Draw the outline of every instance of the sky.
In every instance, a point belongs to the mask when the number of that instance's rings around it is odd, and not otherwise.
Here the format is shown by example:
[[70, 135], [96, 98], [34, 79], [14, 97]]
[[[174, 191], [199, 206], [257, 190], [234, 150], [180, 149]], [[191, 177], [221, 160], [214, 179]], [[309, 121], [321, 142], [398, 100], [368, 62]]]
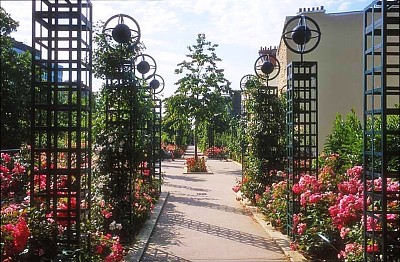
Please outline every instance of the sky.
[[[104, 22], [113, 15], [124, 14], [131, 16], [138, 22], [141, 30], [141, 39], [146, 47], [145, 53], [153, 57], [157, 64], [157, 73], [164, 78], [165, 82], [163, 97], [171, 97], [177, 88], [175, 84], [182, 76], [173, 73], [179, 63], [186, 59], [186, 55], [190, 53], [187, 47], [195, 44], [198, 33], [204, 33], [207, 40], [219, 45], [216, 50], [217, 56], [223, 60], [217, 64], [219, 69], [224, 69], [225, 76], [231, 83], [231, 88], [239, 91], [240, 79], [245, 75], [254, 73], [254, 63], [258, 57], [258, 52], [261, 47], [278, 46], [286, 16], [295, 16], [300, 8], [308, 8], [324, 6], [327, 13], [333, 13], [363, 10], [373, 0], [304, 0], [300, 1], [292, 0], [136, 0], [115, 1], [111, 0], [92, 0], [93, 8], [93, 24], [100, 20]], [[20, 23], [19, 29], [10, 36], [31, 46], [32, 1], [10, 0], [1, 0], [0, 5], [10, 14], [12, 18]], [[102, 84], [101, 80], [93, 79], [93, 90], [97, 92]]]

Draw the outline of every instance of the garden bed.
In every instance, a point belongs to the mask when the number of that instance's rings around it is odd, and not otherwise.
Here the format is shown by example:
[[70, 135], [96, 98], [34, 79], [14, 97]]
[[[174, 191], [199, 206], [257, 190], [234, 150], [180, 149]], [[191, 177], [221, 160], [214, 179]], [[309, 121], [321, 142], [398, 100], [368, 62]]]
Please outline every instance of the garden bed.
[[213, 173], [209, 166], [206, 166], [207, 170], [206, 172], [189, 172], [188, 173], [187, 168], [185, 165], [183, 168], [183, 174], [213, 174]]

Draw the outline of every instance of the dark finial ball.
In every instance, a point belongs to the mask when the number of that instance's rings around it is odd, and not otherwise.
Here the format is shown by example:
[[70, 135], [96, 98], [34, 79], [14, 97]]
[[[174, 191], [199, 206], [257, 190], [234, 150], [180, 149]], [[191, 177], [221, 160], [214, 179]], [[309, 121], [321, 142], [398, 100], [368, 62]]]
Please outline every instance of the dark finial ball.
[[293, 30], [291, 35], [294, 42], [298, 45], [303, 45], [307, 43], [308, 43], [311, 38], [311, 30], [305, 25], [297, 25]]
[[262, 65], [261, 67], [261, 71], [265, 74], [268, 75], [272, 73], [274, 69], [274, 65], [269, 61], [265, 61]]
[[131, 31], [129, 27], [127, 25], [123, 24], [118, 24], [112, 31], [112, 35], [114, 40], [119, 43], [128, 43], [131, 37]]
[[157, 89], [160, 85], [160, 83], [157, 79], [153, 79], [150, 83], [150, 87], [153, 89]]
[[143, 60], [144, 61], [142, 61], [137, 65], [137, 69], [139, 73], [144, 74], [148, 73], [150, 69], [150, 66], [148, 62]]

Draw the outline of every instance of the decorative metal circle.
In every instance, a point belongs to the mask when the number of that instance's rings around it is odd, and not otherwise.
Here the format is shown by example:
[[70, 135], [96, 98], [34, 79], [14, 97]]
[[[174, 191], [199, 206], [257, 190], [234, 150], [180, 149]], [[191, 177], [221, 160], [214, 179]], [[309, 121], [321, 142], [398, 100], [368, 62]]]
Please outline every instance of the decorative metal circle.
[[107, 20], [103, 28], [102, 32], [105, 36], [108, 44], [112, 47], [119, 44], [128, 44], [131, 46], [135, 46], [139, 43], [141, 35], [139, 24], [138, 25], [137, 21], [130, 16], [123, 14], [119, 14], [111, 17]]
[[251, 74], [246, 74], [248, 75], [243, 76], [241, 80], [240, 81], [240, 90], [243, 91], [246, 87], [246, 83], [253, 78], [257, 77], [256, 76]]
[[292, 18], [288, 20], [284, 27], [282, 37], [284, 42], [288, 49], [295, 53], [300, 54], [305, 54], [310, 52], [314, 50], [318, 45], [320, 41], [321, 37], [321, 32], [319, 26], [316, 21], [309, 17], [303, 15], [299, 15]]
[[254, 66], [254, 70], [257, 76], [262, 79], [267, 80], [271, 80], [277, 77], [280, 71], [280, 65], [279, 61], [273, 56], [268, 54], [267, 55], [263, 55], [258, 58], [255, 62]]
[[153, 94], [157, 94], [161, 93], [164, 89], [165, 85], [165, 81], [164, 80], [160, 75], [156, 74], [154, 74], [154, 78], [150, 81], [149, 85], [150, 89]]
[[141, 54], [141, 55], [136, 56], [133, 60], [135, 68], [134, 72], [136, 77], [141, 79], [148, 80], [154, 76], [156, 72], [157, 69], [156, 62], [150, 55], [145, 54]]

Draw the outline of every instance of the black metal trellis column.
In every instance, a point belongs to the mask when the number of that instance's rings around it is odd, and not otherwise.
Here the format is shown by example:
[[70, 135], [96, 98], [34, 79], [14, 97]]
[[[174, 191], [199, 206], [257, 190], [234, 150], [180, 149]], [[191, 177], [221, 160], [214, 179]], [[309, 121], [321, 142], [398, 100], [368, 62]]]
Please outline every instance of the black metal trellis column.
[[[144, 54], [140, 54], [133, 59], [135, 65], [135, 73], [136, 79], [140, 80], [140, 85], [138, 85], [138, 90], [141, 94], [142, 99], [141, 103], [146, 103], [148, 107], [145, 106], [146, 109], [150, 109], [150, 112], [142, 112], [138, 115], [142, 117], [135, 120], [140, 122], [139, 123], [137, 132], [139, 141], [136, 144], [137, 150], [140, 150], [143, 155], [143, 161], [140, 165], [141, 176], [146, 183], [151, 183], [155, 175], [155, 168], [156, 162], [154, 140], [155, 140], [154, 131], [155, 126], [154, 123], [156, 116], [155, 110], [156, 112], [155, 104], [153, 100], [154, 96], [154, 89], [151, 85], [152, 81], [154, 80], [156, 75], [155, 73], [157, 68], [155, 60], [150, 55]], [[146, 82], [153, 78], [154, 78], [149, 84]]]
[[108, 157], [110, 167], [109, 171], [110, 179], [109, 184], [118, 188], [109, 189], [104, 193], [109, 202], [112, 198], [117, 202], [113, 203], [113, 215], [117, 222], [122, 224], [121, 239], [124, 242], [131, 242], [134, 228], [133, 214], [134, 184], [135, 173], [137, 172], [137, 163], [134, 158], [135, 150], [134, 152], [136, 138], [135, 136], [137, 127], [135, 121], [137, 108], [134, 104], [137, 95], [136, 90], [136, 84], [127, 82], [122, 79], [106, 79], [107, 90], [106, 103], [106, 118], [105, 122], [106, 126], [106, 130], [114, 130], [109, 133], [108, 144], [111, 153]]
[[364, 141], [364, 152], [363, 156], [364, 170], [363, 178], [364, 190], [364, 216], [363, 220], [364, 228], [364, 261], [400, 261], [400, 218], [400, 194], [399, 187], [392, 186], [400, 181], [400, 130], [399, 126], [400, 120], [400, 86], [400, 52], [399, 27], [400, 21], [399, 1], [385, 1], [373, 1], [364, 11]]
[[300, 196], [296, 194], [292, 191], [293, 185], [299, 181], [301, 176], [306, 174], [318, 176], [318, 96], [317, 92], [318, 86], [318, 66], [317, 62], [307, 62], [303, 60], [303, 55], [312, 51], [318, 46], [321, 36], [321, 32], [317, 23], [311, 18], [303, 15], [299, 15], [288, 20], [284, 27], [282, 38], [287, 48], [294, 53], [301, 55], [301, 61], [295, 62], [291, 62], [287, 67], [287, 110], [286, 117], [287, 139], [286, 143], [287, 159], [287, 164], [286, 168], [288, 193], [287, 210], [287, 233], [292, 240], [296, 240], [296, 231], [294, 227], [293, 220], [294, 215], [300, 213]]
[[261, 147], [259, 144], [257, 147], [257, 154], [261, 161], [260, 171], [262, 172], [261, 176], [264, 177], [264, 184], [270, 186], [275, 182], [276, 176], [270, 175], [270, 171], [277, 169], [274, 162], [266, 160], [272, 155], [276, 155], [279, 143], [278, 139], [272, 139], [272, 134], [268, 133], [268, 129], [276, 119], [274, 118], [275, 114], [275, 102], [278, 97], [278, 87], [270, 85], [271, 81], [279, 75], [280, 69], [280, 63], [272, 53], [272, 50], [265, 50], [269, 53], [260, 56], [255, 62], [254, 67], [255, 74], [257, 75], [258, 79], [262, 85], [257, 91], [256, 99], [257, 107], [263, 109], [262, 118], [258, 116], [252, 116], [252, 119], [258, 119], [259, 123], [253, 123], [256, 125], [263, 127], [262, 133], [263, 139], [270, 139], [269, 143], [266, 145]]
[[136, 174], [138, 171], [139, 160], [137, 146], [138, 115], [139, 110], [138, 105], [138, 83], [134, 75], [135, 67], [131, 57], [134, 53], [135, 48], [140, 39], [140, 28], [136, 21], [131, 17], [123, 14], [115, 15], [108, 19], [104, 26], [103, 30], [107, 43], [116, 55], [115, 67], [110, 69], [106, 77], [105, 102], [105, 130], [108, 137], [105, 145], [107, 154], [106, 159], [107, 163], [106, 172], [109, 177], [109, 181], [105, 188], [105, 199], [113, 208], [113, 217], [117, 223], [122, 224], [121, 237], [122, 243], [131, 243], [134, 237], [135, 225], [134, 217], [135, 185]]
[[149, 86], [152, 102], [152, 111], [153, 117], [152, 122], [151, 145], [151, 160], [150, 164], [152, 177], [153, 181], [158, 181], [159, 187], [158, 189], [161, 193], [161, 176], [162, 168], [160, 152], [161, 152], [161, 138], [162, 132], [161, 128], [162, 118], [162, 100], [158, 98], [157, 94], [161, 93], [164, 89], [165, 83], [164, 79], [160, 75], [155, 74], [153, 79], [150, 81]]
[[156, 99], [153, 98], [154, 107], [153, 108], [153, 112], [154, 116], [152, 134], [152, 156], [153, 180], [158, 180], [159, 184], [160, 185], [159, 190], [161, 190], [161, 159], [160, 155], [161, 147], [161, 132], [162, 110], [162, 103], [161, 99], [155, 98]]
[[[40, 223], [48, 223], [51, 218], [58, 229], [48, 233], [54, 240], [53, 246], [58, 254], [67, 250], [74, 251], [78, 249], [86, 249], [89, 243], [85, 227], [90, 219], [91, 152], [91, 137], [92, 55], [92, 6], [91, 1], [32, 1], [32, 47], [40, 52], [40, 58], [32, 54], [32, 108], [31, 129], [32, 133], [31, 156], [31, 178], [30, 189], [31, 205], [37, 208], [36, 216]], [[52, 249], [51, 244], [45, 248]]]
[[[305, 174], [316, 175], [318, 172], [317, 159], [318, 161], [318, 123], [317, 84], [317, 62], [291, 62], [287, 68], [287, 116], [286, 120], [287, 124], [287, 161], [288, 187], [291, 189], [299, 180], [301, 176]], [[288, 235], [293, 236], [293, 215], [300, 213], [300, 196], [290, 191], [288, 206]]]
[[244, 178], [244, 174], [246, 169], [247, 163], [246, 163], [248, 156], [248, 143], [246, 137], [246, 132], [248, 124], [248, 120], [249, 118], [247, 110], [246, 103], [249, 98], [248, 96], [248, 92], [246, 92], [246, 86], [247, 82], [251, 80], [253, 78], [257, 76], [249, 74], [244, 76], [243, 76], [240, 82], [241, 105], [240, 112], [239, 124], [241, 128], [241, 135], [240, 133], [241, 139], [240, 143], [241, 151], [241, 162], [242, 176], [241, 181], [243, 184]]

